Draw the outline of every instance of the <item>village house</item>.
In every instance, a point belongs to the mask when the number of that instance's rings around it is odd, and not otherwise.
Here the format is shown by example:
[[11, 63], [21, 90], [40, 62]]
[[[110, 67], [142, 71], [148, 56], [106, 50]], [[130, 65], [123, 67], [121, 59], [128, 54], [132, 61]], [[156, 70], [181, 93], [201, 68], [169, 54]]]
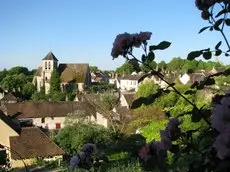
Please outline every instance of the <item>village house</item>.
[[135, 99], [135, 97], [136, 93], [134, 92], [122, 92], [120, 96], [120, 106], [125, 107], [129, 109], [131, 108], [129, 107], [131, 107], [133, 102]]
[[98, 113], [92, 105], [87, 101], [80, 101], [78, 102], [25, 102], [14, 104], [6, 104], [0, 108], [5, 112], [5, 114], [12, 117], [13, 118], [18, 120], [22, 123], [28, 122], [35, 126], [41, 127], [50, 130], [57, 130], [63, 128], [65, 125], [65, 121], [67, 117], [70, 117], [70, 115], [76, 115], [76, 118], [83, 115], [86, 119], [86, 122], [89, 122], [101, 125], [108, 127], [107, 120], [102, 114]]
[[[18, 168], [27, 166], [31, 165], [34, 161], [35, 158], [44, 158], [61, 159], [63, 154], [65, 154], [63, 150], [59, 147], [44, 133], [40, 129], [36, 127], [22, 127], [13, 121], [10, 117], [6, 115], [0, 110], [0, 131], [5, 131], [0, 133], [0, 142], [1, 148], [0, 153], [5, 154], [5, 156], [8, 160], [12, 168]], [[4, 162], [7, 163], [7, 161]]]
[[188, 73], [185, 73], [179, 77], [180, 82], [185, 85], [186, 84], [193, 84], [195, 81], [200, 82], [204, 80], [206, 76], [204, 73], [190, 73], [192, 74]]
[[48, 94], [50, 89], [50, 83], [51, 75], [53, 70], [56, 69], [60, 76], [61, 84], [61, 89], [64, 90], [68, 88], [75, 89], [79, 91], [84, 91], [85, 86], [89, 86], [91, 82], [91, 78], [90, 73], [89, 64], [69, 63], [62, 63], [58, 64], [58, 60], [52, 52], [50, 52], [42, 59], [42, 63], [38, 68], [33, 79], [33, 83], [34, 83], [37, 89], [37, 91], [40, 91], [43, 86], [45, 89], [45, 93]]
[[144, 78], [148, 76], [150, 74], [142, 73], [132, 73], [134, 74], [124, 76], [120, 78], [119, 79], [119, 84], [116, 86], [122, 91], [133, 91], [137, 92], [138, 90], [138, 86], [140, 82], [144, 80]]

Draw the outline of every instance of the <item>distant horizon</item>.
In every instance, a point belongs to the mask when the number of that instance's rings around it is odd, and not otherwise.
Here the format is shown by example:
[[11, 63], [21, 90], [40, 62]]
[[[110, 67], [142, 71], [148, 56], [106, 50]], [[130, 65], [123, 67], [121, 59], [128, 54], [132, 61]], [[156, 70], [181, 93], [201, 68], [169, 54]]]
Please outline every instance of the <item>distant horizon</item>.
[[[60, 2], [53, 0], [48, 1], [44, 0], [36, 1], [25, 0], [19, 1], [11, 0], [13, 1], [0, 1], [0, 22], [1, 20], [0, 36], [1, 40], [0, 45], [0, 55], [1, 61], [0, 66], [0, 70], [7, 69], [16, 66], [23, 66], [29, 69], [36, 69], [40, 64], [42, 58], [51, 50], [59, 60], [64, 63], [87, 63], [91, 65], [96, 66], [102, 70], [114, 70], [123, 64], [125, 60], [121, 57], [117, 59], [113, 60], [110, 54], [115, 37], [119, 34], [124, 32], [135, 33], [142, 31], [149, 31], [153, 33], [149, 45], [158, 43], [165, 40], [173, 43], [170, 48], [161, 52], [156, 52], [156, 62], [163, 60], [168, 62], [174, 57], [180, 57], [184, 59], [190, 51], [206, 48], [213, 48], [222, 38], [218, 32], [205, 32], [198, 35], [198, 31], [203, 27], [208, 25], [207, 21], [202, 20], [200, 16], [200, 11], [195, 7], [194, 0], [189, 1], [179, 0], [175, 3], [174, 1], [161, 2], [148, 0], [138, 1], [135, 0], [130, 3], [126, 1], [117, 0], [116, 2], [104, 1], [96, 2], [92, 0], [80, 1], [68, 0]], [[226, 65], [230, 63], [229, 57], [220, 57], [219, 60]], [[227, 36], [230, 37], [230, 32], [227, 32]], [[226, 47], [223, 41], [223, 48]]]

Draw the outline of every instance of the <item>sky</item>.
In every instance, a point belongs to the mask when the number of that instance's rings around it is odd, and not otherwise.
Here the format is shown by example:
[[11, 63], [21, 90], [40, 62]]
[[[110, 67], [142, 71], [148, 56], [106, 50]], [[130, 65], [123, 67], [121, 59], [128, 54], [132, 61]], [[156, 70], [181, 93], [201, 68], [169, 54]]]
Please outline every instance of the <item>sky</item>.
[[[60, 63], [86, 63], [97, 66], [103, 70], [117, 69], [124, 61], [123, 57], [113, 60], [110, 54], [115, 37], [119, 34], [124, 32], [135, 33], [142, 31], [148, 31], [152, 32], [152, 37], [148, 45], [157, 44], [162, 41], [168, 41], [173, 43], [169, 49], [157, 53], [156, 60], [158, 62], [162, 60], [168, 62], [174, 57], [186, 58], [186, 56], [190, 51], [210, 47], [214, 47], [218, 41], [222, 39], [218, 32], [206, 32], [202, 34], [198, 34], [199, 29], [208, 25], [207, 21], [202, 20], [200, 16], [200, 11], [194, 6], [194, 0], [159, 1], [155, 0], [82, 0], [0, 0], [0, 70], [5, 68], [8, 69], [14, 66], [24, 66], [33, 69], [37, 68], [40, 64], [42, 59], [51, 50], [58, 59]], [[229, 64], [230, 60], [225, 57], [220, 61]], [[141, 56], [141, 52], [137, 52], [136, 56]]]

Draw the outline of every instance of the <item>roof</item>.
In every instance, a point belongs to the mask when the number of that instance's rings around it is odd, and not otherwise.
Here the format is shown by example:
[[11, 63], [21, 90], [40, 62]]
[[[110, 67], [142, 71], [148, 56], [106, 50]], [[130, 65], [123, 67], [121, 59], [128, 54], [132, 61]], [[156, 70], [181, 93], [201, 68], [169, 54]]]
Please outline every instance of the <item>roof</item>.
[[19, 134], [21, 131], [20, 125], [19, 125], [15, 122], [8, 116], [6, 115], [0, 110], [0, 119], [15, 131], [15, 132]]
[[41, 60], [53, 60], [58, 61], [58, 60], [52, 52], [51, 51]]
[[204, 80], [205, 76], [203, 73], [191, 73], [193, 74], [189, 74], [190, 78], [189, 83], [192, 83], [192, 85], [195, 81], [200, 82]]
[[19, 92], [10, 92], [8, 93], [0, 100], [5, 101], [21, 101], [22, 99], [22, 94]]
[[59, 75], [60, 73], [60, 78], [62, 82], [69, 82], [74, 81], [78, 83], [85, 83], [85, 81], [87, 77], [87, 73], [89, 69], [89, 64], [59, 64], [58, 69]]
[[139, 81], [139, 82], [145, 78], [145, 77], [149, 75], [150, 74], [143, 73], [145, 74], [128, 75], [124, 76], [119, 79], [122, 80], [132, 80]]
[[131, 106], [133, 102], [135, 99], [135, 93], [121, 93], [123, 94], [125, 99], [129, 106]]
[[85, 112], [87, 116], [88, 115], [95, 115], [95, 110], [88, 102], [84, 101], [85, 102], [26, 102], [11, 104], [9, 103], [5, 104], [7, 112], [7, 115], [9, 115], [19, 119], [28, 118], [36, 118], [55, 117], [64, 117], [68, 115], [69, 113], [73, 113], [79, 111]]
[[[27, 128], [22, 128], [20, 136], [18, 136], [10, 137], [10, 146], [12, 150], [16, 150], [17, 154], [16, 154], [12, 151], [11, 150], [11, 155], [12, 159], [21, 159], [19, 158], [26, 159], [38, 157], [46, 157], [50, 156], [63, 155], [64, 151], [59, 147], [44, 133], [38, 128], [36, 127], [25, 127]], [[18, 153], [20, 157], [17, 155]]]
[[38, 68], [35, 73], [35, 76], [41, 76], [42, 74], [42, 67], [38, 67]]

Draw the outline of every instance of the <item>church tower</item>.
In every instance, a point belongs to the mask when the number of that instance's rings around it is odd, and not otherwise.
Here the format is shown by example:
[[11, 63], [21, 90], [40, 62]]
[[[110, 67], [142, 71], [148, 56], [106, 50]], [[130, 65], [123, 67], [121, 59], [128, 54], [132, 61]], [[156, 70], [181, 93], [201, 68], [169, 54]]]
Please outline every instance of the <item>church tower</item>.
[[58, 60], [52, 52], [49, 52], [42, 60], [42, 78], [43, 84], [42, 84], [45, 88], [45, 93], [48, 94], [50, 89], [50, 80], [53, 69], [57, 69], [58, 65]]

